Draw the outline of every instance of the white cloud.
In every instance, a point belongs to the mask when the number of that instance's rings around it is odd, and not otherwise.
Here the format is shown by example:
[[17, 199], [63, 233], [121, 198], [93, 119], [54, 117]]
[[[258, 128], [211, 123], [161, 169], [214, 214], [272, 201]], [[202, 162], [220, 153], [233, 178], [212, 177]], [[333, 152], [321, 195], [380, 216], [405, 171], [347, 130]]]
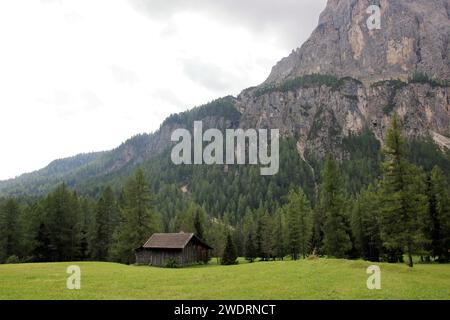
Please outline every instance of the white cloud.
[[[242, 89], [263, 82], [275, 62], [289, 53], [290, 49], [271, 25], [260, 30], [255, 27], [256, 17], [249, 23], [243, 14], [238, 12], [234, 19], [217, 19], [218, 12], [212, 4], [221, 0], [210, 0], [211, 8], [207, 11], [184, 6], [168, 15], [156, 17], [148, 14], [153, 2], [155, 11], [159, 2], [147, 1], [146, 15], [136, 9], [135, 3], [124, 0], [23, 0], [21, 1], [0, 1], [0, 136], [0, 149], [2, 153], [0, 163], [0, 179], [10, 178], [16, 175], [41, 168], [53, 160], [83, 152], [111, 149], [134, 134], [155, 131], [169, 113], [179, 112], [227, 94], [238, 94]], [[324, 6], [324, 0], [314, 2], [323, 4], [308, 8], [309, 0], [304, 7], [315, 15], [314, 23], [309, 20], [304, 24], [298, 44], [312, 31], [320, 8]], [[264, 1], [262, 19], [267, 19], [269, 7]], [[279, 9], [273, 14], [279, 17], [284, 10]], [[283, 6], [283, 1], [279, 1], [273, 6]]]

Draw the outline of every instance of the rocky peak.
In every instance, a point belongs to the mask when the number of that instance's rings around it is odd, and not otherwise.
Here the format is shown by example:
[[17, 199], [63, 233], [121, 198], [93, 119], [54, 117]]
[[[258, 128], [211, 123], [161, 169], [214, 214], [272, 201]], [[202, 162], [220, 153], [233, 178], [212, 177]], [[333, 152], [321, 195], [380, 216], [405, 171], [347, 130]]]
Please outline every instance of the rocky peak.
[[[438, 79], [450, 79], [450, 0], [329, 0], [326, 8], [320, 17], [319, 24], [308, 41], [286, 58], [282, 59], [273, 69], [265, 84], [282, 81], [313, 73], [330, 74], [342, 77], [349, 76], [370, 83], [390, 79], [406, 79], [415, 72], [425, 73], [430, 77]], [[378, 5], [381, 10], [381, 29], [368, 30], [367, 21], [371, 14], [366, 11], [372, 5]]]

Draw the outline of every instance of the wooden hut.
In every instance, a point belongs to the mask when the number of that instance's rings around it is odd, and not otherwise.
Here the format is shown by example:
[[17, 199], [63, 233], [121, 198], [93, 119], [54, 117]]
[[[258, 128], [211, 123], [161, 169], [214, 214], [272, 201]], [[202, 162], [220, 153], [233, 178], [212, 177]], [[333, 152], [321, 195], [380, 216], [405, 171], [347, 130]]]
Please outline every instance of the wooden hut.
[[171, 265], [175, 265], [181, 267], [195, 264], [208, 262], [209, 258], [209, 252], [212, 248], [194, 234], [190, 233], [158, 233], [152, 235], [148, 241], [141, 247], [135, 250], [137, 264], [164, 267]]

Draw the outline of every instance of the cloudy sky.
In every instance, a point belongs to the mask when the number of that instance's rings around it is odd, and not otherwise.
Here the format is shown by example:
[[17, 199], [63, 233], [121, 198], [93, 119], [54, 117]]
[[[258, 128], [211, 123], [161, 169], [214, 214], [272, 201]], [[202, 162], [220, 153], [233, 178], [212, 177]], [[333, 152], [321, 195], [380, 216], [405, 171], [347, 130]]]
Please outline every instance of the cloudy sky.
[[307, 39], [317, 23], [319, 15], [327, 0], [56, 0], [5, 0], [0, 2], [0, 136], [0, 179], [5, 179], [44, 167], [53, 160], [91, 151], [110, 150], [135, 134], [155, 131], [166, 116], [229, 94], [237, 95], [243, 89], [263, 82], [274, 64]]

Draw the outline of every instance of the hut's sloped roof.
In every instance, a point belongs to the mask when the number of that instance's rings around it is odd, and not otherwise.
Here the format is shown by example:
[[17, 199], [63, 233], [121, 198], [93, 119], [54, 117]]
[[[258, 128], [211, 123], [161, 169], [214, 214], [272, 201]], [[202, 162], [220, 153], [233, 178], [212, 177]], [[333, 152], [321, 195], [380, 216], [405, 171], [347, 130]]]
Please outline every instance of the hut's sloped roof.
[[191, 240], [193, 238], [208, 248], [212, 248], [209, 246], [196, 236], [192, 233], [157, 233], [152, 235], [148, 241], [142, 247], [148, 249], [154, 248], [152, 249], [183, 249]]

